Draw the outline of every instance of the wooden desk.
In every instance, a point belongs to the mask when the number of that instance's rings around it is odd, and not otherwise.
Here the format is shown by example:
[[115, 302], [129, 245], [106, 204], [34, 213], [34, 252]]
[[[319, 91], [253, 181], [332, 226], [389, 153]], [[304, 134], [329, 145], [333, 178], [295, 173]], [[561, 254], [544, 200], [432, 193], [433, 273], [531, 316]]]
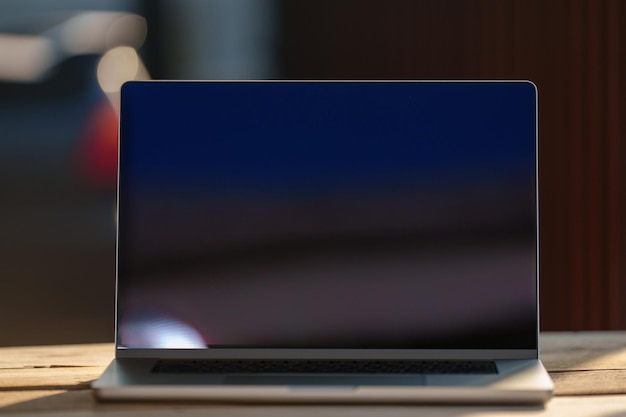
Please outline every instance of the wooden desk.
[[332, 416], [351, 417], [372, 415], [396, 417], [407, 416], [472, 416], [564, 416], [568, 417], [585, 416], [611, 417], [626, 416], [626, 332], [583, 332], [579, 333], [544, 333], [541, 338], [542, 358], [555, 383], [557, 396], [545, 407], [459, 406], [354, 406], [252, 405], [157, 403], [129, 403], [101, 404], [94, 401], [89, 386], [90, 381], [98, 377], [113, 356], [113, 344], [105, 344], [0, 348], [0, 415], [47, 416], [91, 416], [95, 415], [145, 417], [177, 415], [190, 416], [259, 416], [263, 417], [298, 416]]

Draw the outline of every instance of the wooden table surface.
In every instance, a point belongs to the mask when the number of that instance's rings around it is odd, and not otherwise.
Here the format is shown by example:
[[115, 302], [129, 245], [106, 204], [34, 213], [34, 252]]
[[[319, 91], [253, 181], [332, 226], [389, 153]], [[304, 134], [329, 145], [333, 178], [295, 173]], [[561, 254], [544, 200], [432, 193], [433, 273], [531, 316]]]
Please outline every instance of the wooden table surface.
[[345, 417], [368, 416], [465, 416], [469, 417], [490, 416], [577, 416], [626, 417], [626, 332], [581, 332], [577, 333], [544, 333], [541, 337], [541, 357], [555, 383], [555, 398], [545, 407], [483, 406], [439, 406], [405, 405], [390, 406], [376, 405], [251, 405], [192, 403], [98, 403], [93, 399], [89, 385], [92, 380], [98, 377], [114, 355], [113, 344], [22, 347], [0, 347], [0, 415], [45, 416], [129, 416], [136, 417], [181, 415], [186, 416], [246, 416], [277, 417], [289, 415], [298, 416], [338, 416]]

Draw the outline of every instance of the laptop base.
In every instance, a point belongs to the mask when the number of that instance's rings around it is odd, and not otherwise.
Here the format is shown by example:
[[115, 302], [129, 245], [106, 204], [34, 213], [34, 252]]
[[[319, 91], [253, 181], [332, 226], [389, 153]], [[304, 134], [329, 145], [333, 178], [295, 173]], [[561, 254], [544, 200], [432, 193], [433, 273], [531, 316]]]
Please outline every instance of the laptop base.
[[[103, 375], [92, 384], [95, 397], [102, 401], [182, 401], [232, 402], [241, 403], [405, 403], [486, 404], [543, 404], [552, 397], [553, 384], [541, 362], [537, 360], [508, 360], [496, 361], [499, 373], [495, 375], [466, 374], [412, 375], [325, 375], [318, 378], [299, 374], [289, 375], [199, 374], [160, 374], [150, 373], [156, 360], [136, 359], [116, 359], [109, 366]], [[308, 383], [303, 383], [303, 378], [307, 378]]]

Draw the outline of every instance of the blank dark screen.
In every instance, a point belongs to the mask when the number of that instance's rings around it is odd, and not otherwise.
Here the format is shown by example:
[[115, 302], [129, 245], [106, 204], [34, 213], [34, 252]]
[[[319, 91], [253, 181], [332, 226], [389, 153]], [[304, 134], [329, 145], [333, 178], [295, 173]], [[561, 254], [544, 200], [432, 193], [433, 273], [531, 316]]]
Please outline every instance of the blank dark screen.
[[537, 271], [536, 182], [536, 90], [529, 82], [130, 82], [123, 87], [121, 112], [118, 259], [118, 342], [125, 347], [231, 347], [460, 349], [535, 349], [537, 341], [536, 275]]

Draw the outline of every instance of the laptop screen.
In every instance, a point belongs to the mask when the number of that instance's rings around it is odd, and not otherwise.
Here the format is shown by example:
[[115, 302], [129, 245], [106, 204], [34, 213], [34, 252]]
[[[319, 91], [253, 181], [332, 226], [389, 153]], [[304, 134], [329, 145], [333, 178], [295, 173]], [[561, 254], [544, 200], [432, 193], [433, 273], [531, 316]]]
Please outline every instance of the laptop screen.
[[118, 346], [128, 348], [247, 348], [536, 349], [537, 339], [536, 90], [530, 82], [154, 82], [129, 82], [122, 89], [118, 230]]

